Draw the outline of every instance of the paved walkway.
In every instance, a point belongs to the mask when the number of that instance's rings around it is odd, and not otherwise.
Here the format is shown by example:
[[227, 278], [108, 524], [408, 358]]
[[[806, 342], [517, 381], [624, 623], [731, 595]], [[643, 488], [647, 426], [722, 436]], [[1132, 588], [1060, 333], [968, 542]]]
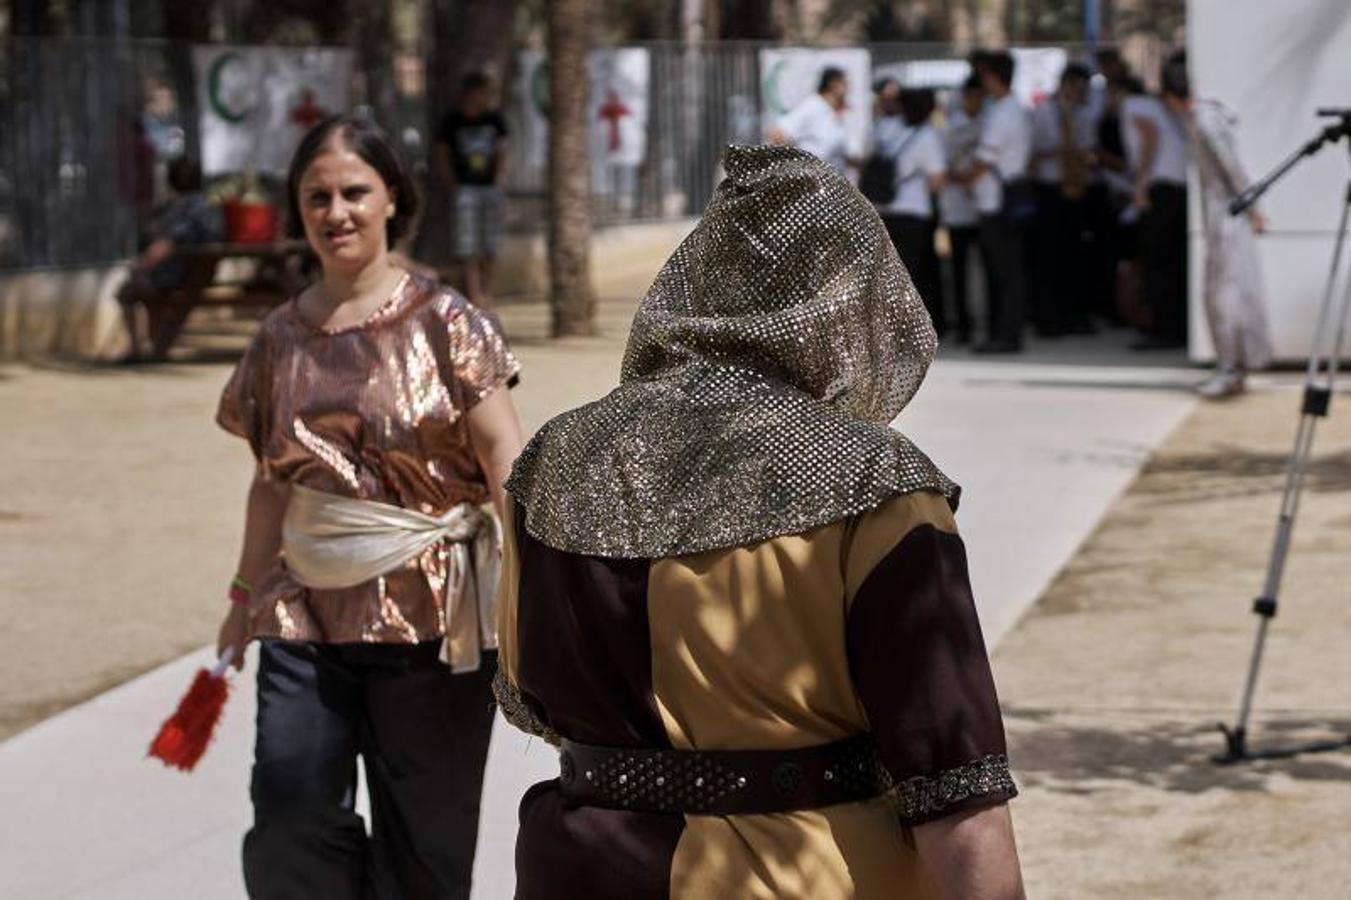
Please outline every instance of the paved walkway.
[[[1057, 344], [1009, 362], [978, 361], [956, 352], [936, 363], [928, 382], [898, 424], [966, 489], [959, 520], [968, 544], [975, 588], [990, 643], [997, 642], [1051, 581], [1146, 459], [1195, 404], [1186, 388], [1200, 377], [1195, 370], [1140, 364], [1099, 344]], [[250, 682], [239, 678], [219, 739], [197, 772], [186, 777], [143, 760], [146, 741], [208, 654], [203, 650], [172, 662], [28, 729], [0, 745], [0, 896], [29, 900], [227, 898], [242, 897], [237, 848], [248, 821], [247, 784], [253, 701]], [[543, 317], [536, 307], [508, 308], [505, 313], [527, 375], [517, 395], [527, 427], [537, 426], [548, 414], [604, 392], [615, 377], [627, 306], [608, 303], [602, 313], [607, 336], [554, 344], [541, 340]], [[515, 802], [527, 784], [550, 775], [554, 757], [548, 747], [499, 726], [491, 753], [474, 896], [499, 899], [511, 896]], [[196, 401], [205, 416], [225, 369], [212, 369]], [[52, 653], [80, 654], [80, 646], [68, 646]], [[1084, 364], [1090, 357], [1110, 364]]]

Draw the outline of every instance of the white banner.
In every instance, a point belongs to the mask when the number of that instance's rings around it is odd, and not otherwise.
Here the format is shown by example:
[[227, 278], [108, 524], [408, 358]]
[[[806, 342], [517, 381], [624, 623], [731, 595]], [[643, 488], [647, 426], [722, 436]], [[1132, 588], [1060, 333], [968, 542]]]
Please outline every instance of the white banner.
[[[1015, 67], [1012, 91], [1022, 104], [1030, 107], [1038, 105], [1057, 90], [1060, 77], [1069, 60], [1066, 51], [1060, 48], [1015, 48], [1010, 50], [1015, 62]], [[929, 59], [889, 63], [875, 69], [875, 78], [893, 78], [906, 88], [931, 88], [937, 90], [957, 90], [971, 74], [971, 67], [965, 59]]]
[[[1351, 17], [1345, 0], [1190, 0], [1187, 10], [1189, 57], [1194, 94], [1223, 103], [1238, 117], [1238, 154], [1251, 179], [1260, 178], [1332, 121], [1315, 115], [1320, 107], [1351, 107]], [[1308, 357], [1330, 265], [1348, 172], [1346, 143], [1338, 143], [1303, 161], [1272, 187], [1258, 205], [1268, 219], [1268, 233], [1258, 238], [1271, 334], [1278, 359], [1295, 360]], [[1201, 283], [1205, 266], [1196, 189], [1192, 189], [1191, 346], [1193, 359], [1213, 358], [1202, 302]], [[1338, 298], [1347, 277], [1339, 277]]]
[[1015, 96], [1026, 106], [1036, 106], [1052, 95], [1058, 90], [1060, 78], [1069, 60], [1067, 52], [1061, 48], [1014, 48], [1009, 49], [1015, 63], [1014, 76], [1011, 88]]
[[[646, 158], [649, 109], [650, 53], [646, 48], [616, 48], [590, 51], [587, 61], [589, 81], [588, 114], [592, 167], [599, 170], [613, 166], [637, 168]], [[532, 167], [543, 167], [547, 158], [549, 115], [549, 67], [546, 55], [538, 51], [522, 51], [520, 59], [523, 140]]]
[[775, 48], [759, 50], [762, 105], [762, 129], [766, 133], [803, 100], [818, 90], [820, 75], [825, 68], [833, 66], [845, 71], [848, 87], [844, 116], [850, 155], [861, 156], [867, 143], [872, 117], [871, 79], [872, 75], [871, 53], [863, 48], [810, 49], [804, 48]]
[[352, 54], [349, 50], [212, 45], [192, 48], [197, 85], [203, 172], [207, 175], [253, 170], [285, 174], [295, 147], [310, 128], [328, 115], [349, 109]]

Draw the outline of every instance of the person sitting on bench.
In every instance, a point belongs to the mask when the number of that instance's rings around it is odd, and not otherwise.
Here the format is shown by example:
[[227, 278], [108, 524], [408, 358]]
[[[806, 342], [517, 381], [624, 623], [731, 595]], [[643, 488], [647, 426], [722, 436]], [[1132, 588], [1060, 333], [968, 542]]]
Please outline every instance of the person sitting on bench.
[[[180, 311], [155, 301], [167, 293], [185, 285], [188, 273], [188, 263], [174, 252], [181, 246], [215, 243], [225, 239], [225, 227], [221, 209], [204, 195], [201, 168], [195, 160], [185, 156], [174, 159], [168, 166], [168, 182], [175, 196], [153, 225], [149, 242], [133, 263], [131, 275], [119, 290], [118, 297], [131, 346], [123, 362], [163, 361], [186, 319], [186, 307]], [[139, 311], [145, 308], [149, 355], [144, 355]]]

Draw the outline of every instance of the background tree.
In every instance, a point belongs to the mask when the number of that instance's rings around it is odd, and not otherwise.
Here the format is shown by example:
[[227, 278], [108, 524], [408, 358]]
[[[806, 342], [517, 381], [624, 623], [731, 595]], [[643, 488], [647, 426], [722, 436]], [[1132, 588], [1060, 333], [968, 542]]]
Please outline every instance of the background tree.
[[[517, 0], [426, 0], [424, 152], [429, 152], [439, 133], [442, 118], [458, 101], [460, 84], [466, 75], [475, 71], [484, 71], [497, 81], [504, 104], [510, 96], [514, 74], [513, 53], [517, 46]], [[440, 182], [434, 172], [428, 171], [425, 182], [427, 195], [416, 244], [416, 255], [427, 262], [442, 263], [449, 261], [451, 230], [447, 185]]]
[[586, 60], [592, 3], [588, 0], [550, 0], [547, 17], [547, 37], [550, 60], [550, 121], [548, 167], [548, 248], [553, 336], [589, 335], [594, 333], [595, 296], [590, 269], [591, 216], [590, 211], [590, 173], [586, 109], [588, 88]]

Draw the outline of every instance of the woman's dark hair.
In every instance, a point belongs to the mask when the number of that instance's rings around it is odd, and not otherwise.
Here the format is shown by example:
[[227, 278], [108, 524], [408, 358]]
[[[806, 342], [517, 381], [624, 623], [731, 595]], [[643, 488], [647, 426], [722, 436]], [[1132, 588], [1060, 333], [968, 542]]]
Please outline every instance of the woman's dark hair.
[[846, 77], [844, 70], [834, 66], [828, 66], [821, 72], [818, 84], [817, 92], [821, 93], [827, 90], [837, 81], [843, 81]]
[[1077, 62], [1070, 62], [1064, 69], [1061, 74], [1061, 82], [1070, 81], [1078, 81], [1083, 83], [1087, 83], [1091, 80], [1092, 74], [1090, 69], [1085, 64]]
[[180, 156], [173, 159], [168, 165], [166, 174], [168, 183], [172, 190], [179, 195], [184, 195], [200, 191], [203, 186], [203, 175], [200, 165], [192, 158], [188, 156]]
[[376, 171], [394, 196], [396, 213], [387, 221], [387, 240], [391, 248], [408, 233], [420, 207], [417, 189], [395, 145], [376, 124], [366, 117], [347, 115], [333, 115], [316, 125], [304, 136], [292, 159], [287, 180], [288, 202], [287, 234], [292, 237], [304, 237], [298, 194], [301, 179], [316, 157], [332, 142], [338, 141]]
[[961, 88], [964, 92], [968, 91], [983, 92], [983, 86], [979, 76], [973, 72], [964, 81]]
[[983, 63], [983, 68], [998, 79], [1001, 84], [1008, 86], [1012, 84], [1015, 68], [1015, 62], [1013, 56], [1007, 50], [989, 51]]
[[1191, 92], [1185, 54], [1176, 54], [1163, 65], [1161, 76], [1161, 88], [1164, 95], [1186, 100], [1190, 98]]
[[902, 117], [906, 124], [912, 128], [923, 124], [929, 120], [933, 113], [936, 105], [934, 92], [927, 88], [910, 88], [902, 90], [899, 99], [899, 104]]

